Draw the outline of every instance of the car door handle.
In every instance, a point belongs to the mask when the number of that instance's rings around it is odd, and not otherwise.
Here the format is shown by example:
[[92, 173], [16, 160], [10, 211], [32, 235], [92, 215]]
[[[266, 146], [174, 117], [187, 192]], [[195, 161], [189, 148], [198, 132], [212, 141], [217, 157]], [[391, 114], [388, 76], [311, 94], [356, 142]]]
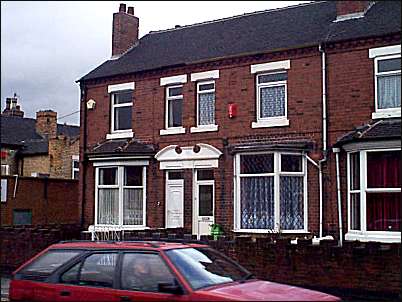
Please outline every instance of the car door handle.
[[121, 302], [130, 302], [133, 301], [129, 298], [131, 297], [125, 296], [121, 296], [120, 299]]
[[70, 291], [64, 290], [60, 292], [60, 296], [70, 296], [71, 292], [70, 294]]

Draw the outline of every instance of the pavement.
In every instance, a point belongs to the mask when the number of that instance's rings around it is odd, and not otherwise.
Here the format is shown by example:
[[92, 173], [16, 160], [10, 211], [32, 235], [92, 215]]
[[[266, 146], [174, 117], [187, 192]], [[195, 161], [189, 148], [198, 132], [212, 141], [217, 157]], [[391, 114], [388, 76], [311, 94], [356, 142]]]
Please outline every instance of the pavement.
[[10, 278], [1, 276], [1, 302], [9, 301], [8, 297], [9, 293], [9, 288]]

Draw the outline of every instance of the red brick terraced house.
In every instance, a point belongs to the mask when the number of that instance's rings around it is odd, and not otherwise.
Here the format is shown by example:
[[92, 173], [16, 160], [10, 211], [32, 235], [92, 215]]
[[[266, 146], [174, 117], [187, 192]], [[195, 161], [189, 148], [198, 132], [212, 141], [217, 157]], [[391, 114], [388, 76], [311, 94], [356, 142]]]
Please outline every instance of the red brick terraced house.
[[138, 39], [138, 21], [133, 8], [122, 4], [113, 18], [112, 57], [80, 79], [81, 101], [80, 199], [82, 203], [84, 226], [90, 230], [103, 227], [115, 230], [178, 229], [198, 236], [208, 234], [212, 223], [222, 225], [225, 234], [260, 234], [279, 232], [295, 237], [332, 235], [341, 240], [400, 242], [401, 204], [400, 156], [401, 76], [401, 3], [397, 1], [330, 1], [311, 3], [258, 12], [148, 33]]

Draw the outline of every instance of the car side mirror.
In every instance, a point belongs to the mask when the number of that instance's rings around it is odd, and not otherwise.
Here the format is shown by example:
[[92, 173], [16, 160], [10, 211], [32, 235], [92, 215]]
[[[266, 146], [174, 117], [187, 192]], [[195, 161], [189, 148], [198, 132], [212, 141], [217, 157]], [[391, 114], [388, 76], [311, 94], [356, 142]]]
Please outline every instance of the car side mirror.
[[181, 286], [176, 281], [173, 283], [164, 282], [158, 283], [158, 291], [160, 292], [174, 294], [183, 294], [183, 290]]

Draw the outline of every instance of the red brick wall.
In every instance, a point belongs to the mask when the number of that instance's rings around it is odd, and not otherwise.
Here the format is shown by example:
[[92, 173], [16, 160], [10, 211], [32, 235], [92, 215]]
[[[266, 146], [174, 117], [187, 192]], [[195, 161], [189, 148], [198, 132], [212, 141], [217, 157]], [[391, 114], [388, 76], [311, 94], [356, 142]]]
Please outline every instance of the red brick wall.
[[[233, 158], [224, 147], [225, 138], [229, 145], [249, 140], [272, 139], [310, 139], [314, 141], [313, 151], [309, 154], [317, 159], [321, 157], [322, 139], [322, 110], [321, 57], [317, 47], [309, 49], [299, 50], [228, 60], [223, 60], [211, 63], [155, 71], [93, 82], [87, 84], [87, 99], [93, 98], [97, 103], [96, 109], [88, 112], [88, 146], [92, 146], [98, 142], [104, 140], [110, 128], [110, 101], [106, 85], [135, 81], [134, 102], [132, 127], [136, 138], [141, 141], [155, 144], [159, 150], [171, 144], [187, 146], [202, 142], [215, 146], [224, 153], [219, 160], [219, 169], [215, 169], [216, 222], [224, 225], [227, 231], [233, 229]], [[401, 36], [397, 36], [386, 41], [381, 39], [340, 44], [328, 47], [327, 62], [328, 146], [333, 145], [338, 138], [360, 125], [369, 121], [374, 108], [373, 99], [374, 93], [373, 62], [368, 57], [368, 48], [396, 44]], [[183, 125], [186, 129], [186, 134], [159, 136], [159, 130], [165, 127], [165, 87], [161, 87], [158, 80], [162, 77], [208, 70], [219, 69], [220, 77], [216, 81], [216, 121], [220, 131], [203, 133], [189, 133], [191, 127], [196, 125], [196, 83], [188, 81], [184, 86], [184, 98]], [[291, 124], [287, 127], [279, 127], [252, 129], [251, 124], [256, 119], [255, 84], [254, 75], [250, 73], [250, 64], [291, 59], [291, 66], [288, 72], [288, 118]], [[147, 222], [149, 227], [160, 227], [164, 226], [165, 192], [164, 172], [159, 170], [157, 162], [152, 162], [148, 168], [156, 178], [148, 177], [147, 214]], [[335, 162], [333, 154], [329, 154], [328, 161], [324, 168], [324, 232], [337, 233], [337, 208]], [[318, 170], [308, 163], [308, 229], [318, 236], [319, 220]], [[94, 190], [92, 177], [94, 168], [88, 168], [86, 191], [86, 225], [93, 223]], [[192, 180], [190, 171], [186, 171], [185, 190], [185, 230], [191, 227]], [[232, 119], [227, 118], [227, 105], [232, 102], [238, 104], [238, 116]], [[343, 207], [347, 206], [344, 192], [346, 175], [342, 173]], [[341, 163], [344, 170], [345, 161], [342, 156]]]
[[1, 210], [1, 226], [13, 225], [13, 210], [18, 209], [32, 209], [32, 225], [48, 224], [52, 223], [65, 224], [79, 224], [80, 218], [78, 199], [78, 180], [54, 179], [50, 179], [27, 177], [18, 177], [16, 193], [14, 199], [14, 193], [15, 177], [1, 177], [7, 179], [7, 201], [0, 204]]

